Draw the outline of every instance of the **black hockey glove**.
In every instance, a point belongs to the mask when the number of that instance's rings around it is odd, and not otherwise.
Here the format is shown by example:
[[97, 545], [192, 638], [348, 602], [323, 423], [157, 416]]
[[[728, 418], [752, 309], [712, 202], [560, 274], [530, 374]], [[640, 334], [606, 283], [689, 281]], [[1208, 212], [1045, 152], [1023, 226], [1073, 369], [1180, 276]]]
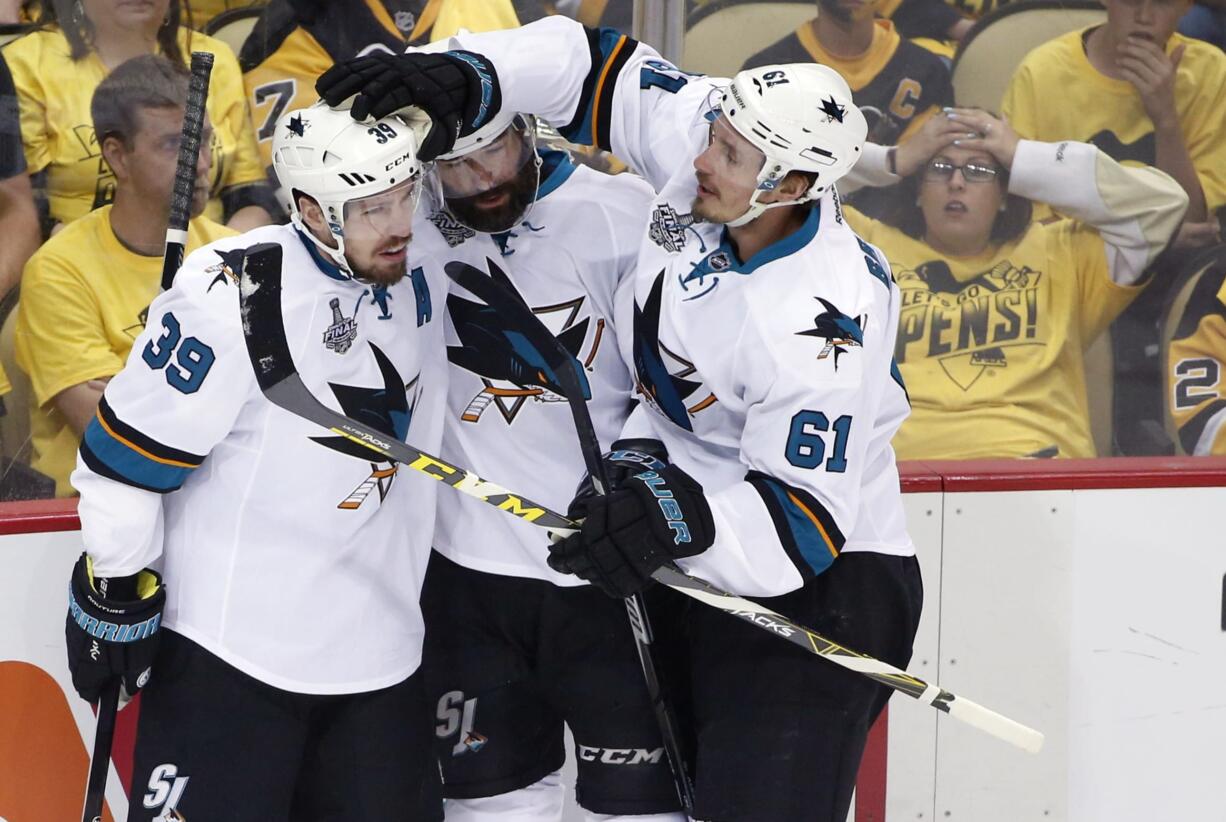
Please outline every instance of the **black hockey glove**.
[[89, 557], [84, 552], [74, 567], [70, 584], [69, 610], [66, 621], [66, 639], [69, 665], [74, 687], [82, 698], [92, 704], [115, 678], [121, 678], [121, 700], [125, 701], [146, 685], [157, 647], [165, 597], [160, 575], [148, 569], [132, 576], [98, 580], [95, 588]]
[[676, 465], [666, 465], [643, 454], [657, 466], [627, 474], [620, 487], [607, 494], [576, 501], [570, 512], [573, 517], [583, 516], [582, 530], [550, 547], [549, 565], [557, 572], [573, 574], [592, 583], [611, 596], [623, 598], [643, 590], [651, 584], [651, 573], [674, 560], [704, 552], [714, 542], [714, 522], [700, 485]]
[[[604, 490], [608, 493], [622, 487], [628, 477], [648, 468], [663, 468], [668, 459], [667, 450], [660, 440], [645, 438], [630, 438], [615, 441], [602, 459], [609, 487]], [[574, 519], [582, 518], [581, 508], [597, 493], [590, 474], [585, 473], [567, 513]]]
[[330, 106], [337, 107], [352, 98], [351, 114], [357, 120], [380, 119], [413, 105], [421, 109], [431, 118], [432, 127], [418, 153], [421, 160], [430, 161], [451, 150], [457, 138], [473, 133], [497, 114], [502, 100], [496, 73], [488, 61], [479, 54], [457, 51], [444, 53], [374, 54], [338, 63], [327, 70], [316, 82], [316, 91]]

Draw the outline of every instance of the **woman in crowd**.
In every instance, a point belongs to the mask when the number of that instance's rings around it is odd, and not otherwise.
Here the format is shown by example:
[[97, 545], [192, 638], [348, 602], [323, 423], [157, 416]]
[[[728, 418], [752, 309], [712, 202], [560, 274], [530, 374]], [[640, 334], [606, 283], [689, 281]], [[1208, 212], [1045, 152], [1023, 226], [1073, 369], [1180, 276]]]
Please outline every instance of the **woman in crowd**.
[[128, 58], [157, 52], [186, 65], [193, 50], [210, 52], [215, 56], [207, 108], [214, 131], [210, 184], [212, 197], [206, 216], [242, 231], [268, 222], [275, 206], [259, 159], [236, 58], [225, 44], [180, 25], [180, 5], [170, 0], [134, 3], [117, 0], [57, 0], [44, 6], [46, 26], [11, 43], [5, 50], [20, 102], [22, 137], [31, 175], [45, 172], [43, 183], [52, 225], [66, 223], [112, 201], [115, 180], [102, 158], [89, 114], [94, 89], [109, 72]]
[[[1150, 265], [1176, 232], [1189, 201], [1175, 180], [1154, 168], [1125, 168], [1091, 145], [1077, 142], [1047, 143], [1021, 140], [1005, 121], [978, 110], [955, 109], [933, 118], [909, 140], [883, 157], [902, 179], [888, 222], [871, 221], [848, 207], [846, 217], [860, 235], [886, 253], [903, 296], [896, 356], [914, 411], [893, 442], [899, 459], [1048, 456], [1094, 457], [1082, 353], [1146, 285]], [[1047, 203], [1073, 219], [1045, 225], [1031, 220], [1031, 200]]]

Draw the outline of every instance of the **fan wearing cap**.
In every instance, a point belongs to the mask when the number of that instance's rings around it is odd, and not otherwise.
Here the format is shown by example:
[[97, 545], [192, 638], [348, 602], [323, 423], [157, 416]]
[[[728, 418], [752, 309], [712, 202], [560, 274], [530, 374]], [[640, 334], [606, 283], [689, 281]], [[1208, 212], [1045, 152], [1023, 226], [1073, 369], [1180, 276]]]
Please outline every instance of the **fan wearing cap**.
[[[906, 528], [891, 438], [909, 411], [907, 396], [892, 359], [901, 299], [883, 254], [857, 237], [843, 218], [835, 185], [862, 155], [867, 126], [845, 81], [833, 70], [817, 65], [768, 65], [741, 72], [731, 80], [688, 75], [628, 36], [552, 17], [509, 32], [459, 36], [459, 50], [433, 55], [374, 56], [335, 66], [317, 84], [328, 103], [351, 105], [354, 117], [380, 116], [412, 105], [424, 109], [436, 125], [423, 141], [423, 154], [434, 157], [505, 109], [534, 113], [571, 140], [611, 150], [650, 182], [657, 194], [643, 216], [633, 281], [623, 292], [617, 315], [624, 355], [632, 365], [639, 402], [620, 435], [655, 441], [653, 456], [612, 453], [620, 480], [608, 495], [580, 494], [569, 511], [584, 520], [581, 532], [550, 548], [550, 564], [620, 596], [649, 587], [653, 571], [668, 562], [809, 625], [840, 642], [902, 667], [909, 661], [922, 599], [918, 566]], [[845, 820], [867, 731], [889, 696], [880, 686], [812, 661], [797, 649], [700, 604], [656, 630], [678, 634], [683, 644], [683, 692], [695, 742], [693, 819], [726, 821]]]
[[443, 814], [420, 664], [424, 632], [419, 600], [432, 537], [437, 481], [412, 476], [270, 403], [260, 391], [246, 346], [238, 283], [252, 246], [280, 246], [280, 308], [287, 343], [307, 390], [387, 435], [434, 451], [441, 443], [445, 390], [443, 323], [430, 307], [445, 291], [443, 274], [424, 260], [405, 264], [421, 173], [415, 130], [396, 116], [360, 125], [344, 114], [321, 106], [290, 113], [278, 121], [273, 160], [295, 203], [292, 224], [260, 228], [204, 245], [187, 257], [171, 288], [156, 298], [124, 368], [109, 382], [84, 436], [72, 484], [79, 490], [84, 552], [74, 571], [66, 630], [73, 682], [89, 702], [119, 679], [128, 695], [144, 688], [135, 752], [131, 819], [439, 821]]

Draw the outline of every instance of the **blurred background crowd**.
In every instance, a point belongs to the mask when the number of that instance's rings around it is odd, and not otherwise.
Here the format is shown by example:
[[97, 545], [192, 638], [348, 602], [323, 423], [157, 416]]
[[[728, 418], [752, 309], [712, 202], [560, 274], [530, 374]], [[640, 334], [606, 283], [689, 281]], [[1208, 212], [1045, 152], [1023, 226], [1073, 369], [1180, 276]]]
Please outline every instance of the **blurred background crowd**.
[[[689, 0], [679, 54], [667, 54], [689, 71], [729, 77], [742, 67], [817, 60], [841, 71], [869, 119], [870, 141], [887, 146], [891, 179], [841, 186], [848, 222], [889, 257], [904, 298], [895, 356], [915, 410], [895, 442], [900, 459], [1079, 458], [1125, 455], [1226, 454], [1226, 254], [1219, 221], [1226, 199], [1226, 0], [705, 0]], [[336, 61], [379, 49], [397, 51], [456, 33], [513, 27], [554, 13], [631, 32], [633, 0], [170, 0], [0, 0], [0, 500], [68, 496], [77, 446], [108, 379], [121, 369], [156, 294], [183, 107], [181, 75], [192, 50], [215, 54], [188, 248], [285, 217], [268, 166], [273, 124], [283, 112], [312, 103], [314, 79]], [[1013, 146], [1013, 137], [1049, 143], [1085, 142], [1126, 166], [1153, 166], [1178, 181], [1190, 203], [1181, 223], [1149, 187], [1100, 178], [1096, 187]], [[960, 129], [983, 137], [980, 151], [951, 149], [948, 135]], [[618, 158], [571, 146], [582, 161], [622, 171]]]

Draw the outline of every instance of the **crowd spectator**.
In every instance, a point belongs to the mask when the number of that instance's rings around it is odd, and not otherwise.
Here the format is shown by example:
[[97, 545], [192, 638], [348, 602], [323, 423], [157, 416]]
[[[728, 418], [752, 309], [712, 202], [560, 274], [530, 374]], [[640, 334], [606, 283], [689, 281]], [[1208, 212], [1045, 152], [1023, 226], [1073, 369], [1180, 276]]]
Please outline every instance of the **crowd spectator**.
[[[896, 194], [897, 210], [888, 225], [847, 209], [847, 219], [860, 235], [886, 253], [903, 296], [895, 357], [910, 396], [912, 413], [893, 442], [900, 458], [1094, 457], [1082, 353], [1146, 284], [1146, 270], [1174, 233], [1187, 206], [1187, 196], [1172, 178], [1151, 168], [1125, 168], [1089, 144], [1021, 141], [1006, 122], [982, 111], [958, 109], [929, 120], [917, 135], [894, 150], [894, 167], [906, 178]], [[1045, 201], [1075, 219], [1051, 223], [1033, 221], [1030, 200]]]
[[[948, 67], [939, 57], [900, 36], [889, 21], [874, 17], [877, 3], [858, 0], [818, 0], [818, 15], [784, 38], [748, 59], [743, 68], [798, 62], [815, 62], [835, 68], [847, 81], [857, 103], [869, 123], [869, 141], [891, 146], [915, 133], [935, 112], [954, 102]], [[874, 217], [881, 214], [891, 194], [867, 188], [856, 195], [857, 207]]]
[[[32, 387], [31, 430], [34, 452], [33, 467], [55, 480], [58, 497], [72, 494], [68, 478], [74, 466], [80, 436], [93, 416], [106, 381], [123, 367], [132, 345], [144, 326], [149, 304], [159, 291], [163, 249], [188, 82], [186, 68], [164, 57], [145, 55], [123, 63], [98, 85], [89, 113], [96, 128], [102, 160], [113, 170], [115, 185], [113, 203], [94, 210], [68, 225], [43, 245], [26, 264], [15, 336], [17, 363], [30, 377]], [[208, 204], [211, 155], [202, 139], [186, 251], [235, 233], [202, 215]], [[211, 125], [206, 118], [204, 137], [210, 137]]]
[[1216, 249], [1217, 263], [1206, 269], [1193, 286], [1184, 310], [1179, 317], [1167, 351], [1166, 361], [1165, 400], [1169, 417], [1182, 452], [1193, 455], [1226, 455], [1226, 383], [1223, 370], [1226, 365], [1226, 268], [1221, 262], [1226, 255], [1222, 249]]
[[1074, 140], [1092, 143], [1119, 162], [1137, 165], [1153, 165], [1174, 177], [1188, 193], [1190, 203], [1182, 239], [1190, 245], [1210, 245], [1219, 239], [1217, 221], [1210, 216], [1226, 204], [1226, 55], [1219, 49], [1176, 33], [1178, 21], [1191, 6], [1191, 0], [1103, 0], [1107, 13], [1106, 24], [1068, 33], [1035, 49], [1023, 61], [1010, 82], [1001, 110], [1021, 138], [1048, 141]]
[[379, 49], [399, 54], [408, 45], [422, 45], [454, 34], [462, 28], [475, 32], [514, 27], [520, 25], [510, 0], [273, 0], [265, 8], [239, 54], [243, 78], [257, 130], [260, 155], [265, 168], [269, 165], [274, 123], [283, 112], [305, 107], [316, 101], [315, 79], [338, 61]]
[[[22, 148], [17, 98], [5, 59], [0, 55], [0, 236], [3, 240], [0, 244], [0, 299], [8, 294], [19, 282], [22, 268], [28, 258], [38, 246], [38, 220]], [[7, 380], [0, 369], [0, 395], [8, 392]]]
[[[1186, 220], [1174, 242], [1175, 253], [1163, 259], [1163, 268], [1174, 269], [1180, 256], [1221, 241], [1218, 211], [1226, 207], [1226, 54], [1214, 46], [1176, 34], [1177, 23], [1191, 7], [1191, 0], [1103, 0], [1108, 14], [1105, 24], [1068, 33], [1037, 48], [1026, 57], [1012, 79], [1003, 101], [1003, 111], [1021, 137], [1046, 141], [1075, 140], [1092, 143], [1121, 163], [1156, 166], [1176, 179], [1191, 198]], [[1130, 306], [1112, 327], [1114, 437], [1119, 451], [1130, 454], [1164, 453], [1171, 447], [1164, 432], [1162, 402], [1154, 389], [1163, 377], [1156, 321], [1167, 298], [1168, 277]]]
[[[5, 61], [0, 56], [0, 237], [4, 238], [0, 245], [0, 299], [8, 294], [19, 282], [23, 265], [37, 247], [39, 238], [37, 213], [34, 203], [21, 144], [18, 108], [12, 81]], [[0, 398], [11, 394], [12, 386], [8, 375], [0, 365]], [[0, 413], [25, 413], [25, 409], [11, 409], [0, 404]], [[4, 443], [7, 453], [11, 454], [17, 451], [16, 443]]]
[[179, 5], [168, 0], [152, 0], [148, 3], [125, 3], [114, 0], [57, 0], [44, 7], [49, 24], [9, 44], [5, 49], [18, 93], [25, 153], [31, 174], [42, 173], [51, 222], [64, 225], [113, 200], [115, 180], [103, 158], [89, 113], [92, 94], [110, 70], [134, 56], [159, 53], [184, 66], [192, 49], [214, 54], [207, 109], [214, 126], [208, 216], [240, 229], [267, 223], [275, 206], [259, 160], [236, 59], [225, 44], [179, 25]]

